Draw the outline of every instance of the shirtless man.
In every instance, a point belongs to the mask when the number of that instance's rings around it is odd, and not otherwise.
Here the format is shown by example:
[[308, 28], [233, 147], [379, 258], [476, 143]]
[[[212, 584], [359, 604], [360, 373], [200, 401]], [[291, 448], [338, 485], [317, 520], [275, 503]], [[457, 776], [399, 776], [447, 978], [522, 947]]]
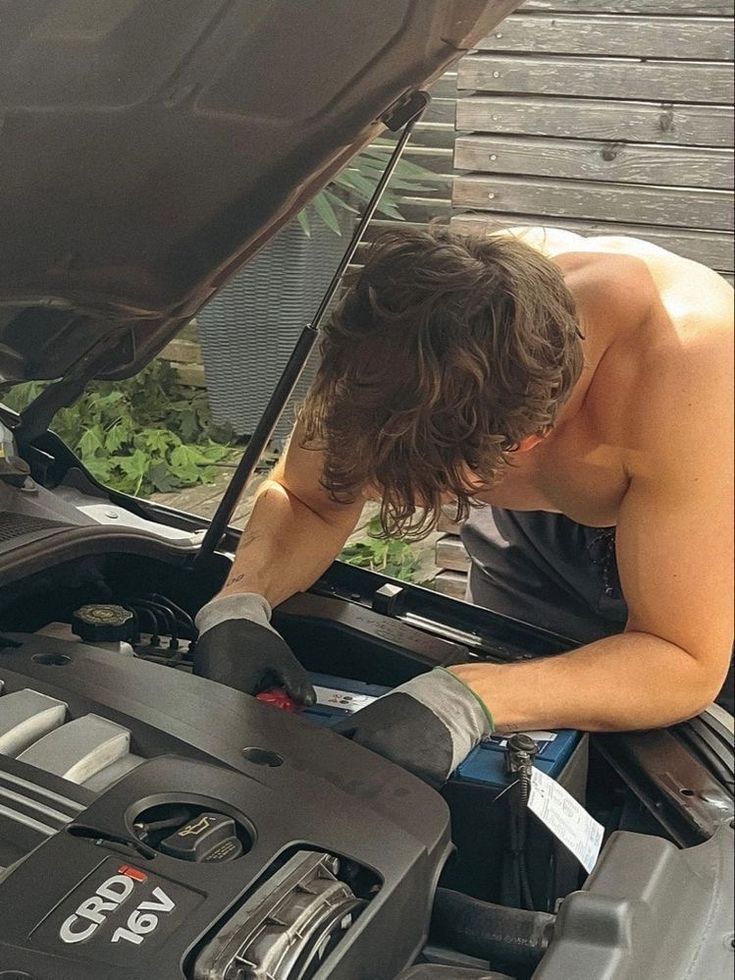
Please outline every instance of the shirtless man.
[[479, 238], [436, 232], [396, 231], [374, 247], [323, 338], [323, 367], [287, 453], [260, 493], [224, 590], [199, 614], [198, 672], [251, 692], [277, 681], [302, 702], [312, 696], [308, 679], [269, 622], [270, 608], [311, 585], [336, 557], [358, 520], [366, 497], [380, 495], [384, 525], [391, 531], [431, 527], [443, 502], [454, 500], [468, 520], [463, 536], [472, 560], [470, 588], [473, 601], [549, 628], [584, 644], [573, 652], [514, 665], [474, 663], [423, 674], [351, 718], [348, 732], [361, 742], [438, 785], [487, 732], [564, 727], [593, 731], [629, 730], [663, 726], [692, 717], [716, 699], [727, 673], [732, 647], [732, 290], [715, 272], [643, 241], [617, 237], [586, 238], [553, 229], [518, 229]]

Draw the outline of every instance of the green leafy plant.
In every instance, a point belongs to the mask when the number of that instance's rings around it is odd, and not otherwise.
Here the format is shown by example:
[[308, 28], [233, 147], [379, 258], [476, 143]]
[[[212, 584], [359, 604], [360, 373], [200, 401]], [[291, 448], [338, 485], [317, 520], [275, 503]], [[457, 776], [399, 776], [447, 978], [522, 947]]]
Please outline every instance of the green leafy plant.
[[[355, 159], [352, 164], [338, 174], [297, 216], [303, 232], [310, 236], [312, 223], [315, 218], [337, 235], [342, 235], [338, 214], [341, 210], [356, 214], [360, 205], [365, 205], [369, 201], [388, 162], [393, 148], [389, 141], [378, 140]], [[404, 220], [397, 203], [399, 191], [415, 193], [432, 189], [424, 182], [434, 177], [430, 170], [401, 158], [383, 194], [376, 212], [395, 220]]]
[[[166, 361], [158, 360], [148, 366], [136, 376], [123, 382], [92, 384], [75, 404], [58, 412], [51, 427], [77, 454], [94, 477], [111, 488], [136, 495], [169, 491], [212, 481], [216, 472], [215, 464], [221, 464], [232, 452], [228, 434], [212, 422], [205, 391], [181, 385], [173, 368]], [[0, 396], [3, 402], [16, 411], [21, 411], [36, 398], [46, 383], [32, 381], [14, 386]]]
[[419, 559], [410, 543], [400, 539], [386, 539], [378, 537], [381, 531], [379, 518], [374, 517], [365, 525], [367, 537], [346, 546], [339, 558], [348, 564], [367, 569], [404, 581], [413, 581], [419, 566]]

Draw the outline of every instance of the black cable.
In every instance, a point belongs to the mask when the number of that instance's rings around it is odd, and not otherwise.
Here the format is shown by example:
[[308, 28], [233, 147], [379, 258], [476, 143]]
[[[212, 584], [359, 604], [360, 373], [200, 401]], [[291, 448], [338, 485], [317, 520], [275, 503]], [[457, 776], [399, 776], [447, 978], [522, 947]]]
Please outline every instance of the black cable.
[[197, 630], [192, 616], [170, 599], [161, 595], [153, 593], [148, 597], [154, 601], [166, 606], [173, 612], [180, 624], [184, 625], [191, 635], [185, 638], [192, 640], [196, 638]]
[[164, 632], [171, 638], [170, 649], [174, 650], [178, 649], [178, 628], [175, 615], [172, 611], [163, 604], [147, 599], [140, 599], [136, 597], [134, 603], [142, 607], [150, 609], [155, 614], [159, 617], [159, 623], [163, 623], [164, 628], [162, 632]]
[[524, 766], [519, 773], [519, 802], [517, 816], [519, 826], [517, 858], [523, 905], [526, 909], [533, 910], [535, 906], [528, 875], [526, 855], [528, 820], [528, 804], [530, 793], [530, 767]]
[[133, 627], [134, 631], [132, 641], [133, 647], [141, 642], [140, 620], [137, 611], [129, 606], [124, 606], [132, 613], [133, 619]]
[[[147, 619], [149, 624], [153, 626], [153, 630], [151, 634], [150, 643], [152, 646], [157, 644], [160, 639], [159, 628], [159, 624], [153, 612], [149, 609], [131, 602], [126, 604], [126, 608], [129, 608], [137, 617], [140, 622], [143, 618]], [[138, 634], [140, 640], [140, 628]]]
[[531, 911], [535, 910], [535, 903], [531, 889], [527, 866], [525, 850], [521, 850], [518, 854], [517, 862], [521, 889], [522, 903], [522, 907]]
[[510, 736], [507, 743], [506, 769], [508, 773], [517, 775], [517, 788], [511, 795], [509, 834], [509, 848], [514, 866], [513, 871], [514, 883], [513, 898], [523, 907], [529, 910], [536, 909], [529, 878], [526, 856], [528, 819], [528, 804], [530, 795], [533, 764], [538, 748], [533, 739], [521, 732]]
[[156, 852], [146, 844], [136, 838], [100, 829], [91, 825], [78, 822], [74, 822], [66, 826], [65, 831], [73, 836], [92, 840], [93, 842], [107, 845], [116, 844], [136, 852], [139, 856], [148, 860], [156, 858]]

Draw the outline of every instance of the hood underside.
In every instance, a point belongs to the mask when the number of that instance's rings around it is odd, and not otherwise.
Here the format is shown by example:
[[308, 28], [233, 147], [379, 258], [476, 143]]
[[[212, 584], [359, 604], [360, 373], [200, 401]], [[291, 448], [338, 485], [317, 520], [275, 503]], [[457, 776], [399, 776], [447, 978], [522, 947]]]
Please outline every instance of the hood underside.
[[139, 371], [242, 263], [247, 260], [383, 127], [386, 114], [406, 96], [427, 84], [518, 4], [510, 0], [175, 0], [12, 0], [0, 13], [0, 374], [9, 379], [120, 378]]

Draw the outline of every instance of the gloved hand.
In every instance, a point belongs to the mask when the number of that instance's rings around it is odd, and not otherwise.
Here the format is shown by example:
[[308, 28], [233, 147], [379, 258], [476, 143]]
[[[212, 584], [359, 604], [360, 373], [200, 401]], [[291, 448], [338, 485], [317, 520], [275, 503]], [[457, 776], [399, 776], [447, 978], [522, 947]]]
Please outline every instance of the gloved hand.
[[270, 624], [271, 609], [265, 597], [254, 593], [242, 593], [215, 597], [200, 610], [194, 621], [200, 633], [194, 648], [194, 673], [253, 695], [274, 687], [282, 687], [295, 702], [312, 705], [317, 699], [307, 673], [297, 660], [284, 640]]
[[335, 730], [410, 771], [434, 787], [440, 787], [483, 737], [493, 733], [494, 725], [490, 712], [469, 687], [451, 672], [443, 668], [436, 668], [398, 687], [335, 726]]

